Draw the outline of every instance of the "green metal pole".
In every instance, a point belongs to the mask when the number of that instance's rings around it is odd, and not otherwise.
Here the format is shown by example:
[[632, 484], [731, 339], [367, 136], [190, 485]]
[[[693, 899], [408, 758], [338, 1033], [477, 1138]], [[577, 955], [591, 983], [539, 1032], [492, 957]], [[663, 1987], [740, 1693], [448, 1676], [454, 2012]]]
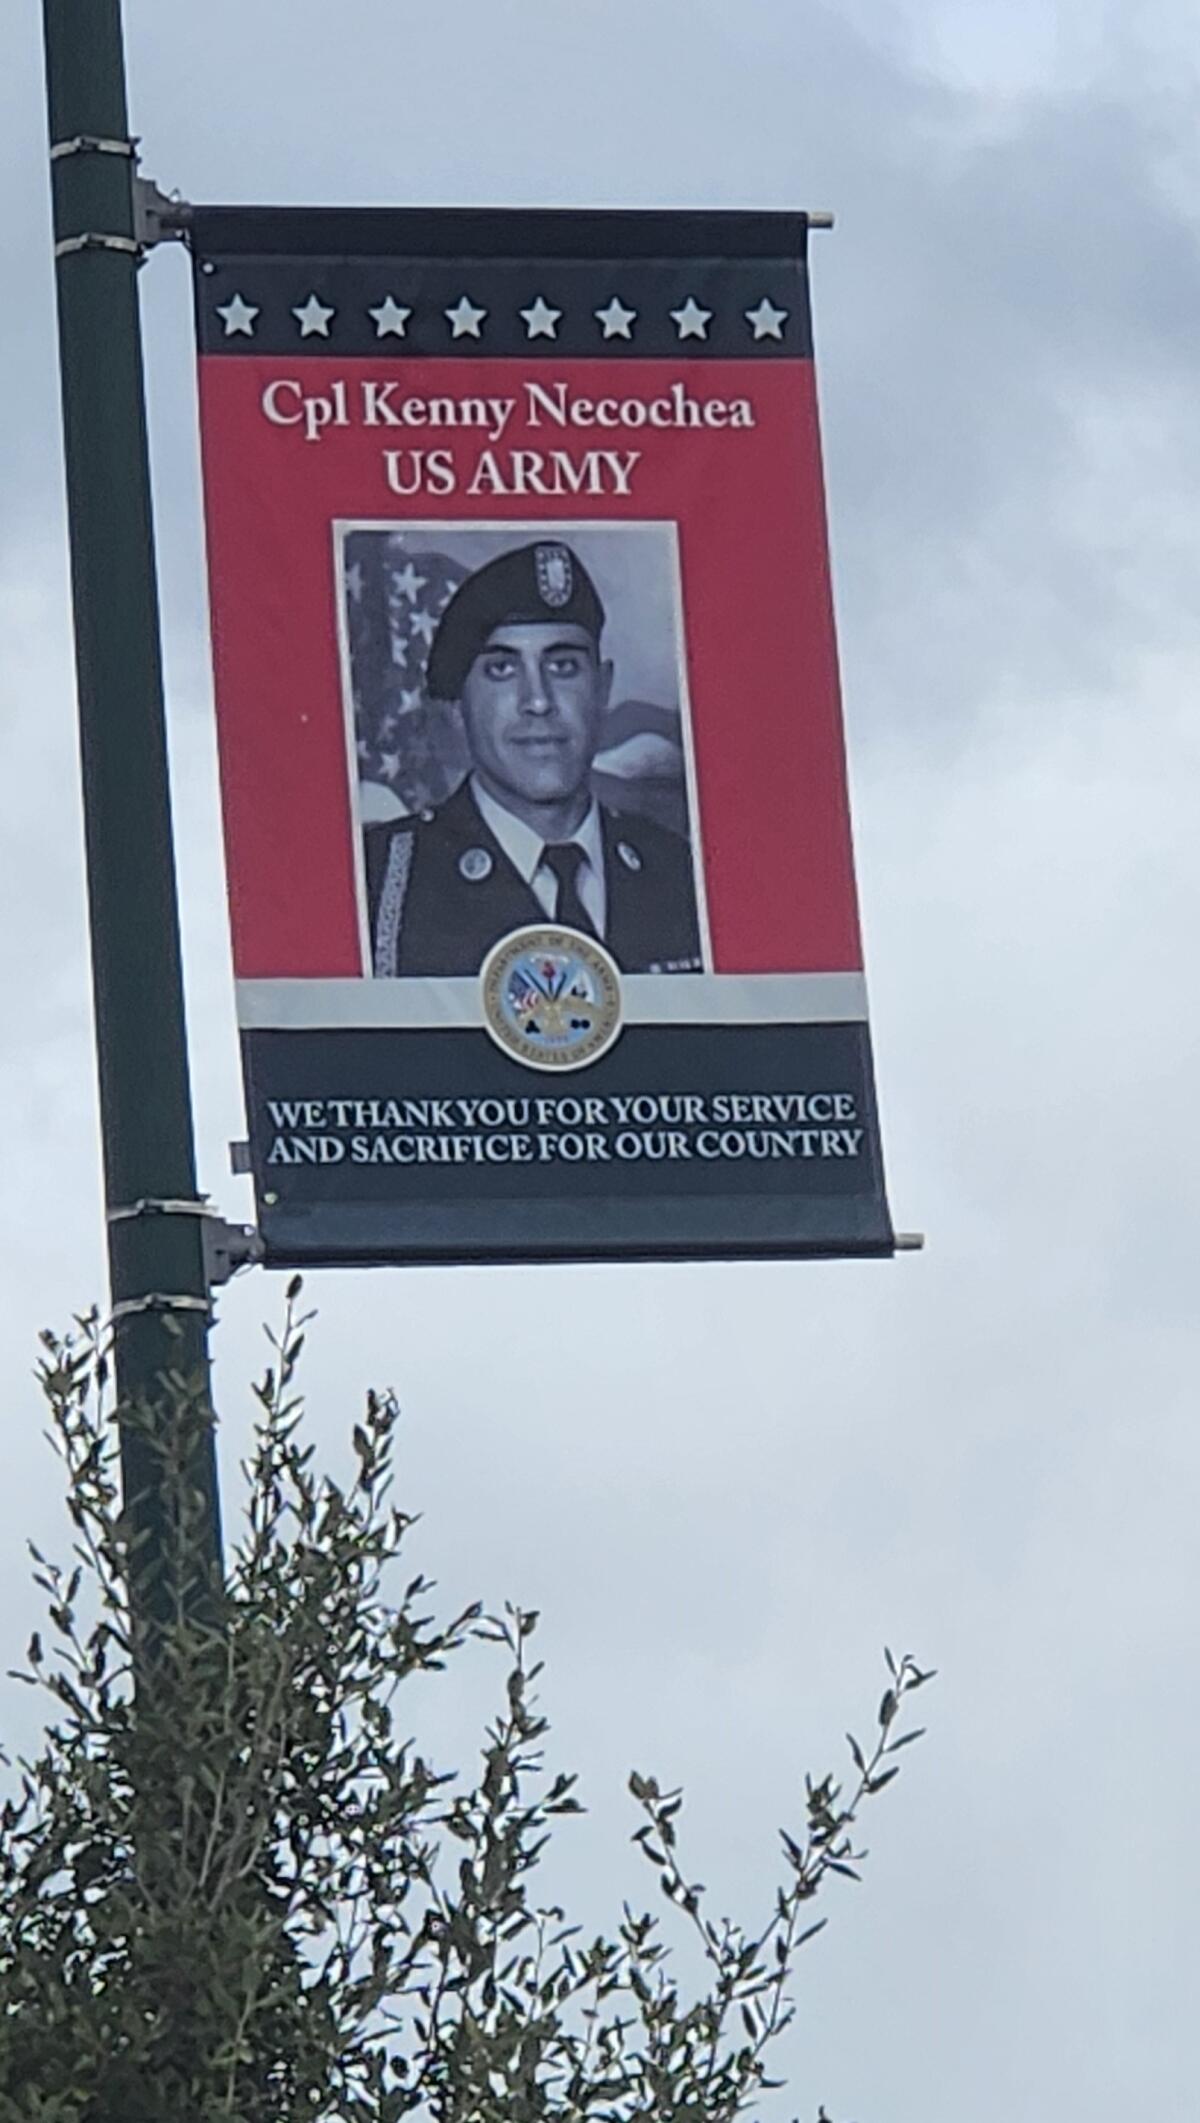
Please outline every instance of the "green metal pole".
[[[208, 1286], [195, 1165], [170, 807], [138, 293], [133, 157], [129, 143], [120, 0], [43, 0], [63, 409], [94, 999], [117, 1382], [122, 1402], [167, 1415], [166, 1373], [181, 1374], [206, 1405], [208, 1397]], [[126, 1429], [122, 1444], [123, 1493], [141, 1539], [135, 1594], [144, 1621], [167, 1614], [173, 1597], [164, 1562], [165, 1507], [160, 1456], [146, 1438]], [[191, 1477], [204, 1499], [213, 1559], [221, 1553], [215, 1455], [210, 1426]]]

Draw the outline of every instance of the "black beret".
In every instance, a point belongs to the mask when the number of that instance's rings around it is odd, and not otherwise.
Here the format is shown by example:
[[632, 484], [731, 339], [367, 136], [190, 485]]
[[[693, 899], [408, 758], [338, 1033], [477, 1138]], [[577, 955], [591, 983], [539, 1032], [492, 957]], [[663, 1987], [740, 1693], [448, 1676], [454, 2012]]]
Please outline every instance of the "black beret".
[[564, 543], [547, 540], [502, 553], [462, 581], [441, 617], [427, 661], [427, 688], [434, 699], [457, 700], [472, 664], [494, 629], [502, 625], [549, 623], [559, 620], [581, 626], [598, 641], [605, 622], [604, 607], [587, 570], [574, 551]]

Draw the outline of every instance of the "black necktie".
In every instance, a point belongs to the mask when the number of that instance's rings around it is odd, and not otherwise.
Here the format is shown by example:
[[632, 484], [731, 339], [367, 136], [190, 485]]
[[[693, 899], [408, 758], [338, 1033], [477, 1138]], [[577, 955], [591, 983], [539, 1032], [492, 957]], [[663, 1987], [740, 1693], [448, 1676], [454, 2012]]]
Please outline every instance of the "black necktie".
[[579, 871], [587, 858], [583, 849], [577, 842], [546, 844], [543, 848], [541, 860], [558, 882], [555, 917], [559, 923], [595, 937], [598, 931], [583, 904], [578, 887]]

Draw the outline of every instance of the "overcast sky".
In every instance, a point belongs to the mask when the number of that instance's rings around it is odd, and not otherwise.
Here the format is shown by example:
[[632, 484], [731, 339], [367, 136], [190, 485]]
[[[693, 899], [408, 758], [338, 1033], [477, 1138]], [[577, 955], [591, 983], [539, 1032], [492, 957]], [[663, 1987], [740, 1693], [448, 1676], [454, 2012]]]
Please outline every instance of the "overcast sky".
[[[777, 1823], [797, 1820], [799, 1772], [838, 1760], [842, 1730], [871, 1716], [884, 1641], [941, 1668], [924, 1741], [870, 1823], [867, 1880], [830, 1900], [831, 1929], [809, 1950], [778, 2113], [848, 2123], [1191, 2123], [1197, 2075], [1196, 1301], [1197, 773], [1200, 200], [1194, 8], [1164, 0], [843, 0], [460, 0], [455, 4], [127, 0], [133, 118], [151, 174], [191, 198], [229, 201], [752, 205], [836, 209], [837, 231], [813, 238], [816, 327], [860, 871], [891, 1197], [898, 1224], [928, 1232], [928, 1251], [890, 1264], [346, 1273], [313, 1277], [312, 1424], [336, 1460], [366, 1386], [395, 1384], [406, 1404], [405, 1503], [425, 1513], [415, 1550], [447, 1592], [542, 1608], [549, 1712], [593, 1811], [567, 1834], [551, 1883], [593, 1925], [641, 1890], [623, 1781], [633, 1765], [688, 1787], [689, 1864], [731, 1911], [753, 1917], [771, 1894]], [[86, 965], [37, 8], [6, 8], [1, 79], [0, 905], [4, 1455], [0, 1524], [6, 1663], [33, 1626], [22, 1543], [67, 1541], [31, 1376], [36, 1330], [101, 1296], [101, 1219]], [[215, 791], [186, 264], [171, 251], [143, 273], [202, 1182], [235, 1217], [252, 1213], [224, 1149], [242, 1131]], [[216, 1343], [228, 1494], [280, 1279], [253, 1274], [224, 1294]], [[465, 1749], [486, 1704], [487, 1674], [474, 1668], [430, 1705], [440, 1743]]]

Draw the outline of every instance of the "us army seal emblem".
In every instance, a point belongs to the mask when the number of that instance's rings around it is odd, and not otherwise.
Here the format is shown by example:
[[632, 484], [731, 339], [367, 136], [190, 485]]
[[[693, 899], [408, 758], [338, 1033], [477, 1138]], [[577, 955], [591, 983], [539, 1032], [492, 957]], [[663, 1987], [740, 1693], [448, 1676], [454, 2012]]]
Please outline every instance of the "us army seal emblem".
[[480, 974], [484, 1019], [491, 1036], [504, 1051], [527, 1066], [548, 1071], [580, 1068], [596, 1060], [612, 1046], [621, 1028], [620, 976], [617, 966], [602, 944], [575, 930], [554, 926], [536, 926], [515, 931], [498, 941], [485, 960]]

